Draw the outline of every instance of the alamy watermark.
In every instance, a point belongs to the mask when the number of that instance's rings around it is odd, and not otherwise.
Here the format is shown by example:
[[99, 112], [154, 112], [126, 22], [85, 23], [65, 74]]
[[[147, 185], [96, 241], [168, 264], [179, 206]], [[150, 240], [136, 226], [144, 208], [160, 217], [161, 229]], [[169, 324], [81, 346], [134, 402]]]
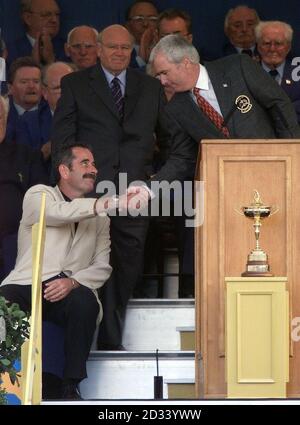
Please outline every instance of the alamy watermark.
[[204, 182], [196, 181], [173, 181], [170, 183], [166, 181], [152, 181], [149, 186], [144, 182], [139, 180], [131, 182], [128, 186], [127, 173], [119, 173], [118, 192], [115, 184], [110, 181], [102, 181], [97, 184], [96, 191], [99, 194], [104, 194], [109, 197], [114, 197], [118, 193], [121, 195], [126, 193], [128, 187], [146, 187], [151, 195], [151, 202], [145, 207], [141, 209], [136, 208], [136, 200], [133, 196], [128, 205], [128, 209], [119, 211], [115, 210], [108, 213], [112, 216], [118, 215], [123, 216], [129, 215], [133, 216], [156, 217], [160, 216], [167, 217], [172, 216], [185, 217], [185, 227], [198, 227], [203, 224], [204, 216]]

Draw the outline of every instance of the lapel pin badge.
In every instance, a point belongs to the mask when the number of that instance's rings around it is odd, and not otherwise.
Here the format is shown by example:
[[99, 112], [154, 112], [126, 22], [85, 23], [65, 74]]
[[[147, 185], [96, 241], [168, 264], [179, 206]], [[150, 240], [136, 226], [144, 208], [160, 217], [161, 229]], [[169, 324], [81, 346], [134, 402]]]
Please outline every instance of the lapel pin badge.
[[237, 109], [240, 110], [241, 113], [246, 113], [250, 111], [253, 105], [251, 104], [250, 99], [248, 96], [244, 95], [239, 95], [235, 100], [235, 104], [237, 105]]
[[285, 82], [287, 85], [291, 85], [291, 80], [287, 79], [286, 78]]

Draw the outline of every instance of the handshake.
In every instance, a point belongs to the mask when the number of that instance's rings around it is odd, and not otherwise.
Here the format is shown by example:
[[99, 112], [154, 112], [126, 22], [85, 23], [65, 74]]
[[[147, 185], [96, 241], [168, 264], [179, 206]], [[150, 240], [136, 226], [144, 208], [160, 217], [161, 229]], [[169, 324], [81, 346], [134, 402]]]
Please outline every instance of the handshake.
[[151, 197], [150, 192], [145, 186], [130, 186], [124, 195], [116, 196], [104, 196], [96, 200], [94, 207], [95, 215], [103, 215], [115, 213], [117, 210], [120, 212], [128, 211], [131, 214], [135, 216], [136, 215], [147, 206], [149, 201]]

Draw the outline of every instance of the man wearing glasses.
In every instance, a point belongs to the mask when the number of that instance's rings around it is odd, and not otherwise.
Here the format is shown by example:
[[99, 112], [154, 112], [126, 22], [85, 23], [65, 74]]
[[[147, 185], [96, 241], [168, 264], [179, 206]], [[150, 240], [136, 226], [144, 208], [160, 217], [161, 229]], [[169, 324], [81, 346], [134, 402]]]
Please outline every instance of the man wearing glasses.
[[257, 42], [257, 46], [261, 59], [261, 64], [264, 70], [278, 83], [291, 99], [296, 111], [299, 124], [300, 122], [300, 82], [293, 80], [292, 75], [293, 67], [290, 60], [287, 57], [290, 51], [293, 35], [293, 30], [289, 24], [279, 21], [266, 21], [264, 22], [260, 22], [255, 29], [255, 33]]
[[55, 0], [21, 0], [21, 15], [26, 31], [26, 33], [19, 39], [7, 44], [8, 54], [8, 66], [16, 58], [24, 56], [32, 56], [36, 61], [42, 65], [48, 64], [58, 60], [65, 60], [64, 45], [63, 40], [57, 37], [60, 27], [60, 10]]
[[156, 42], [156, 31], [158, 16], [158, 11], [152, 1], [145, 1], [137, 0], [129, 7], [126, 13], [126, 27], [133, 36], [135, 41], [131, 59], [130, 66], [136, 68], [144, 68], [147, 62], [148, 57], [150, 53], [149, 48], [151, 49]]
[[95, 28], [83, 25], [74, 28], [69, 32], [65, 46], [65, 50], [66, 54], [76, 66], [78, 70], [84, 69], [94, 65], [97, 63], [98, 55], [98, 50], [97, 41], [98, 33]]

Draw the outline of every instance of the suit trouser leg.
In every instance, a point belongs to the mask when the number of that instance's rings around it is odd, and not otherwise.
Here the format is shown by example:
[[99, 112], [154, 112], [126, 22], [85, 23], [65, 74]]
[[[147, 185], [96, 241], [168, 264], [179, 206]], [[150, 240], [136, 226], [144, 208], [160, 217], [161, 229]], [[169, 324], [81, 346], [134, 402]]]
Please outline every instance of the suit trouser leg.
[[[43, 300], [43, 304], [42, 308], [43, 314], [43, 320], [49, 320], [63, 327], [64, 331], [65, 363], [64, 375], [65, 379], [71, 379], [82, 380], [87, 376], [86, 371], [86, 364], [93, 338], [96, 326], [96, 321], [99, 310], [99, 305], [93, 292], [85, 286], [81, 285], [69, 293], [67, 297], [60, 301], [53, 303]], [[22, 310], [27, 311], [31, 311], [31, 286], [27, 285], [6, 285], [0, 288], [0, 295], [4, 296], [9, 302], [17, 302]]]
[[100, 325], [98, 340], [99, 347], [110, 346], [117, 346], [122, 344], [122, 334], [128, 301], [132, 295], [135, 286], [143, 271], [143, 263], [144, 247], [148, 226], [148, 217], [111, 217], [111, 263], [113, 270], [112, 275], [101, 290], [100, 296], [103, 307], [103, 319]]
[[96, 322], [99, 311], [99, 305], [93, 292], [85, 286], [82, 285], [70, 292], [66, 298], [49, 306], [50, 303], [47, 303], [47, 310], [44, 317], [64, 327], [65, 364], [64, 373], [64, 379], [73, 379], [79, 381], [87, 377], [86, 369], [86, 365], [96, 326]]

